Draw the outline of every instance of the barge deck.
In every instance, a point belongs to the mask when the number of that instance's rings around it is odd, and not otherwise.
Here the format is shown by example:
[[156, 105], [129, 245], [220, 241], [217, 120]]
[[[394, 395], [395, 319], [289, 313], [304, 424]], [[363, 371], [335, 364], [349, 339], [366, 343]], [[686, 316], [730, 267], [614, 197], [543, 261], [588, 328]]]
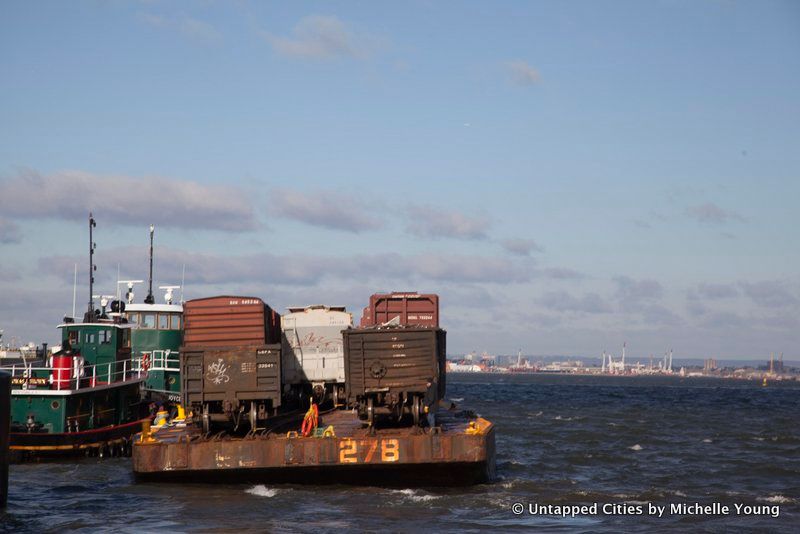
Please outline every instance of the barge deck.
[[448, 486], [476, 484], [489, 481], [495, 477], [495, 429], [491, 422], [466, 412], [438, 411], [436, 428], [378, 428], [371, 434], [352, 411], [336, 410], [320, 416], [320, 429], [333, 428], [325, 437], [302, 437], [293, 432], [266, 431], [245, 437], [204, 436], [194, 427], [166, 427], [140, 436], [133, 445], [133, 470], [138, 482], [205, 482], [346, 484], [392, 486]]

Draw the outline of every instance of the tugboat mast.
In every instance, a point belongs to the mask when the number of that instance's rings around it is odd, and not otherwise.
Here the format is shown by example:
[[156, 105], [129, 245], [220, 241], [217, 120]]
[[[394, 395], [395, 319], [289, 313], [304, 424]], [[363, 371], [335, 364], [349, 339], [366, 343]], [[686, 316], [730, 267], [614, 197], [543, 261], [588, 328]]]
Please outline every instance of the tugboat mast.
[[152, 290], [153, 272], [153, 245], [154, 229], [154, 225], [150, 224], [150, 238], [149, 277], [149, 287], [148, 294], [144, 300], [144, 303], [149, 304], [154, 304], [155, 302]]
[[93, 228], [96, 227], [96, 223], [90, 211], [89, 222], [90, 267], [89, 272], [89, 297], [87, 313], [85, 320], [86, 323], [92, 321], [94, 315], [93, 304], [93, 292], [94, 272], [96, 269], [93, 262], [93, 256], [95, 248], [95, 244], [93, 241]]

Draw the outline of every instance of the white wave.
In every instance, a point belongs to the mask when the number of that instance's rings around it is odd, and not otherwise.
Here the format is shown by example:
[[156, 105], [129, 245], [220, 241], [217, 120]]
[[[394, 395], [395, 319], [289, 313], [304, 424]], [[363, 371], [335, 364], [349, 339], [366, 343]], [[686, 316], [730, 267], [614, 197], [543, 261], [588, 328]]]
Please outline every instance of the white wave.
[[757, 500], [764, 502], [779, 504], [787, 504], [793, 502], [793, 499], [782, 495], [772, 495], [768, 497], [759, 497]]
[[571, 417], [563, 417], [559, 415], [554, 418], [554, 420], [572, 421], [574, 419]]
[[678, 497], [687, 497], [687, 494], [677, 490], [670, 492], [674, 495]]
[[763, 441], [766, 439], [762, 437], [754, 437], [753, 439], [757, 440], [758, 441]]
[[543, 413], [544, 412], [540, 411], [535, 413], [530, 412], [529, 411], [527, 415], [530, 417], [538, 417], [542, 415]]
[[461, 402], [465, 399], [463, 398], [452, 398], [449, 400], [456, 402]]
[[270, 498], [275, 496], [279, 491], [276, 489], [268, 488], [263, 485], [257, 485], [247, 489], [246, 492], [253, 495]]
[[629, 448], [629, 449], [635, 451], [639, 451], [643, 449], [642, 445], [636, 444], [630, 447]]
[[398, 493], [403, 495], [415, 502], [425, 502], [441, 498], [439, 496], [427, 494], [422, 493], [417, 490], [409, 489], [404, 489], [402, 490], [393, 490], [394, 493]]
[[713, 442], [712, 439], [708, 438], [702, 440], [703, 443], [711, 443]]

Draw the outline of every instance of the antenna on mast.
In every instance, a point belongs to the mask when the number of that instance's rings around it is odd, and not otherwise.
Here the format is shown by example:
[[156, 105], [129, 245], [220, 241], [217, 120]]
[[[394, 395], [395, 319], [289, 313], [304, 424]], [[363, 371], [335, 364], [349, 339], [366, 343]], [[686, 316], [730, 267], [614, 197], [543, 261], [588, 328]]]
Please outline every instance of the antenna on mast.
[[76, 299], [77, 277], [77, 263], [75, 263], [74, 266], [74, 275], [73, 292], [72, 315], [73, 320], [75, 318], [76, 310]]
[[181, 287], [181, 294], [180, 301], [182, 305], [184, 301], [184, 295], [185, 275], [185, 264], [184, 262], [182, 270]]
[[94, 316], [93, 303], [93, 293], [94, 273], [96, 270], [93, 259], [94, 252], [96, 245], [93, 241], [93, 228], [96, 227], [96, 223], [91, 212], [90, 211], [89, 220], [89, 246], [90, 258], [89, 281], [89, 298], [87, 312], [84, 322], [91, 322]]
[[149, 266], [149, 285], [148, 294], [144, 300], [144, 303], [149, 304], [154, 304], [155, 301], [152, 290], [153, 272], [153, 245], [154, 231], [155, 227], [152, 223], [150, 226], [150, 243]]

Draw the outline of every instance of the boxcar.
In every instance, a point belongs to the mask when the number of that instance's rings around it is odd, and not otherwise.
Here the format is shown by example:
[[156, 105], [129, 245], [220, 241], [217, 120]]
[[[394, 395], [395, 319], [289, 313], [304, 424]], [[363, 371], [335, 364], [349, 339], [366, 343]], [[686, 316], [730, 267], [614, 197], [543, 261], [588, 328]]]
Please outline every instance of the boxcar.
[[213, 423], [224, 423], [237, 429], [246, 420], [252, 430], [258, 429], [258, 423], [275, 414], [281, 403], [281, 346], [277, 344], [243, 347], [239, 346], [225, 347], [184, 347], [181, 353], [182, 394], [184, 405], [190, 407], [195, 415], [199, 418], [205, 432], [209, 431]]
[[346, 391], [348, 404], [357, 409], [359, 416], [374, 427], [377, 415], [391, 416], [399, 421], [409, 414], [414, 424], [419, 425], [422, 414], [445, 395], [446, 332], [440, 328], [426, 327], [402, 327], [380, 327], [349, 329], [343, 332], [346, 372]]
[[352, 315], [343, 307], [315, 305], [313, 306], [288, 308], [288, 313], [282, 315], [281, 320], [283, 335], [282, 368], [284, 385], [292, 389], [298, 394], [306, 396], [313, 395], [319, 403], [330, 397], [336, 406], [344, 399], [345, 373], [342, 331], [353, 326]]
[[190, 407], [206, 432], [215, 424], [223, 423], [236, 429], [246, 420], [252, 430], [258, 428], [258, 423], [275, 414], [282, 401], [280, 316], [258, 297], [218, 296], [187, 301], [184, 306], [184, 345], [180, 348], [182, 395], [184, 405]]
[[395, 292], [386, 294], [378, 293], [372, 295], [368, 306], [364, 309], [360, 323], [362, 327], [384, 324], [394, 319], [402, 325], [411, 326], [439, 327], [439, 297], [435, 294], [420, 294], [416, 292]]
[[262, 300], [256, 297], [228, 296], [218, 296], [187, 301], [184, 305], [184, 346], [236, 346], [280, 343], [280, 315]]

